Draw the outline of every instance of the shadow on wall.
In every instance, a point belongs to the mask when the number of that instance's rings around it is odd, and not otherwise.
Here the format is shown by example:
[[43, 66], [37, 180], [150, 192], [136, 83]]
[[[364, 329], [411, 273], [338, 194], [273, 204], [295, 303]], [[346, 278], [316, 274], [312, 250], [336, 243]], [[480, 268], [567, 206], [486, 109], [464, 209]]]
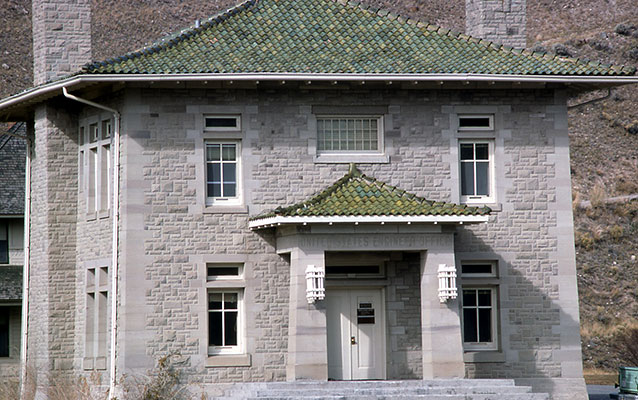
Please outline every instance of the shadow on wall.
[[[499, 351], [505, 350], [505, 360], [501, 362], [484, 362], [466, 363], [466, 377], [471, 378], [504, 378], [517, 380], [517, 384], [532, 385], [534, 391], [551, 393], [556, 390], [566, 390], [557, 387], [550, 379], [563, 378], [563, 366], [564, 356], [575, 356], [574, 351], [580, 352], [579, 322], [557, 302], [560, 294], [557, 280], [559, 267], [555, 252], [550, 252], [544, 249], [526, 252], [520, 250], [507, 252], [496, 250], [469, 229], [459, 229], [455, 235], [455, 248], [472, 249], [467, 254], [474, 254], [484, 260], [496, 260], [498, 271], [498, 286], [482, 285], [497, 288], [498, 328]], [[459, 287], [481, 287], [480, 281], [474, 284], [466, 278]], [[457, 257], [457, 262], [473, 260]], [[565, 342], [565, 335], [572, 336]]]

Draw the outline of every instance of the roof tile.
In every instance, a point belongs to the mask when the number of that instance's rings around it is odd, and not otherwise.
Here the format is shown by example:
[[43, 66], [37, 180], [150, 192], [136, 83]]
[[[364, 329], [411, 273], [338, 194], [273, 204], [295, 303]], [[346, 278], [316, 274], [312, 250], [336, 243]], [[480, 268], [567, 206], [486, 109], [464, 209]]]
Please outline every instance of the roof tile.
[[636, 68], [601, 65], [571, 58], [563, 58], [509, 48], [484, 40], [480, 40], [433, 25], [416, 22], [392, 13], [363, 5], [356, 1], [324, 0], [249, 0], [223, 13], [213, 17], [199, 26], [189, 28], [166, 38], [147, 48], [105, 61], [86, 64], [84, 73], [101, 74], [261, 73], [431, 74], [438, 73], [514, 74], [527, 75], [633, 75]]
[[430, 201], [403, 190], [362, 174], [353, 164], [350, 171], [346, 175], [324, 190], [304, 201], [285, 207], [279, 207], [274, 210], [252, 218], [250, 220], [256, 220], [278, 216], [290, 217], [299, 216], [422, 216], [428, 215], [433, 216], [449, 215], [454, 216], [475, 216], [490, 215], [491, 209], [487, 207], [473, 207], [451, 203]]

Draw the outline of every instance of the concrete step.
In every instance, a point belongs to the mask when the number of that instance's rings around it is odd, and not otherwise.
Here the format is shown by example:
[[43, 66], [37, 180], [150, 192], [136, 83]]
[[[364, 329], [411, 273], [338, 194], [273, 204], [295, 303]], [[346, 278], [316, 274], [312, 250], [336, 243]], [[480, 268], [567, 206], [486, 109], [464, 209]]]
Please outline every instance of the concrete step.
[[378, 395], [382, 396], [408, 393], [416, 395], [437, 394], [494, 394], [492, 393], [511, 394], [530, 393], [532, 388], [521, 386], [471, 386], [463, 387], [441, 386], [420, 387], [418, 386], [409, 387], [395, 386], [387, 387], [381, 386], [379, 387], [351, 387], [329, 388], [317, 388], [299, 389], [295, 388], [281, 389], [260, 389], [252, 392], [259, 396], [310, 396], [333, 395], [345, 396], [356, 395]]
[[531, 393], [531, 388], [524, 386], [515, 386], [514, 381], [507, 379], [442, 379], [436, 380], [376, 381], [346, 381], [247, 383], [237, 384], [226, 391], [224, 399], [283, 400], [301, 399], [306, 400], [355, 400], [392, 399], [456, 400], [549, 400], [549, 395], [540, 393]]

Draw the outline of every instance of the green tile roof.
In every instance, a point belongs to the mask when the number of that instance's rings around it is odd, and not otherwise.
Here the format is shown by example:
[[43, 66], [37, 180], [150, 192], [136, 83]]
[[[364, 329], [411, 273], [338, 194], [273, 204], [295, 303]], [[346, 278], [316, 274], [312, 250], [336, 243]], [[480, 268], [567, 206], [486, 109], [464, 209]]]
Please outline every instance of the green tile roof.
[[509, 48], [415, 20], [408, 19], [354, 1], [334, 0], [249, 0], [194, 27], [182, 31], [141, 50], [101, 62], [88, 63], [82, 72], [94, 74], [173, 74], [218, 73], [414, 74], [510, 74], [533, 75], [634, 75], [635, 68], [613, 66]]
[[278, 216], [285, 217], [317, 217], [340, 216], [488, 216], [492, 210], [487, 207], [473, 207], [451, 203], [430, 201], [362, 174], [353, 164], [350, 170], [346, 175], [324, 190], [305, 201], [286, 207], [281, 207], [250, 219], [254, 221]]

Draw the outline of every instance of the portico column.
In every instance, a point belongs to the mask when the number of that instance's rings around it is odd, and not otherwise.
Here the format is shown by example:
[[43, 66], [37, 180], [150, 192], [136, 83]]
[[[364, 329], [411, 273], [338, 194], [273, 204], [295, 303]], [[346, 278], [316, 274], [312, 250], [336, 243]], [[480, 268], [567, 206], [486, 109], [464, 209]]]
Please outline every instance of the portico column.
[[422, 332], [423, 372], [423, 379], [444, 378], [463, 378], [465, 375], [463, 357], [462, 338], [459, 311], [459, 299], [449, 300], [445, 303], [440, 303], [438, 296], [438, 270], [439, 264], [455, 265], [453, 234], [441, 235], [440, 241], [421, 253], [421, 310]]
[[315, 250], [309, 251], [298, 248], [291, 251], [289, 330], [287, 368], [287, 381], [306, 380], [327, 380], [328, 375], [327, 362], [327, 338], [325, 300], [309, 304], [306, 298], [306, 279], [305, 272], [308, 265], [312, 265], [324, 267], [324, 252]]

